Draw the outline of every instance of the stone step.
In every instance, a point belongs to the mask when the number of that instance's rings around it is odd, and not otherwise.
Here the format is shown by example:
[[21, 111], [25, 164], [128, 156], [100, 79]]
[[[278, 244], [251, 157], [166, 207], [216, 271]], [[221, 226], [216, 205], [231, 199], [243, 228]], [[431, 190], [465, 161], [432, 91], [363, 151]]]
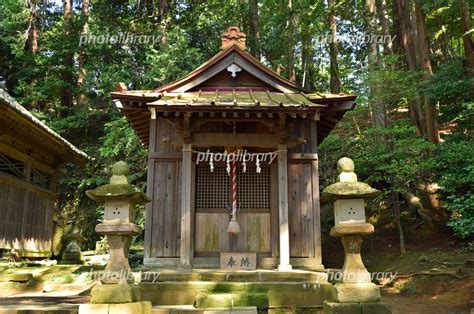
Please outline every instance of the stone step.
[[241, 293], [208, 293], [204, 292], [202, 293], [198, 293], [196, 297], [195, 306], [197, 308], [228, 308], [254, 306], [258, 309], [268, 309], [269, 305], [268, 295], [264, 293], [251, 293], [247, 294]]
[[179, 314], [183, 313], [202, 314], [218, 314], [222, 313], [229, 314], [257, 314], [258, 312], [256, 307], [244, 307], [222, 308], [196, 308], [192, 306], [153, 306], [152, 309], [152, 314]]
[[32, 304], [28, 305], [20, 304], [11, 304], [7, 305], [3, 304], [0, 307], [0, 314], [77, 314], [78, 312], [79, 305], [61, 304], [54, 305], [48, 304]]
[[176, 281], [178, 282], [161, 282], [149, 283], [143, 282], [139, 284], [142, 300], [151, 301], [153, 305], [163, 306], [170, 305], [194, 305], [198, 295], [205, 294], [241, 294], [245, 295], [262, 294], [267, 295], [269, 307], [314, 307], [322, 307], [324, 301], [332, 298], [332, 285], [327, 283], [287, 282], [184, 282]]
[[33, 277], [32, 273], [24, 273], [16, 272], [18, 273], [14, 273], [8, 274], [9, 273], [1, 274], [0, 275], [0, 282], [26, 282], [32, 279], [33, 279]]
[[[60, 304], [56, 305], [47, 305], [43, 304], [29, 305], [23, 305], [16, 304], [12, 305], [0, 305], [0, 314], [74, 314], [78, 314], [79, 310], [79, 305]], [[192, 306], [155, 306], [151, 308], [151, 314], [178, 314], [182, 313], [203, 314], [216, 314], [220, 313], [245, 314], [257, 314], [257, 307], [244, 307], [222, 308], [201, 308], [199, 309]]]

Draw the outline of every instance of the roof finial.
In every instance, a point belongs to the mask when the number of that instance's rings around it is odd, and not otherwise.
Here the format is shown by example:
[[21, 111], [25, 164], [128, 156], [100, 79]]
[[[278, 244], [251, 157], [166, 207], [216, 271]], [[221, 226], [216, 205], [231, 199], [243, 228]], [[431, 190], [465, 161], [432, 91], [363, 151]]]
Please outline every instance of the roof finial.
[[240, 31], [240, 29], [236, 26], [230, 26], [221, 36], [222, 43], [221, 48], [222, 51], [232, 45], [236, 45], [240, 48], [245, 50], [246, 34]]

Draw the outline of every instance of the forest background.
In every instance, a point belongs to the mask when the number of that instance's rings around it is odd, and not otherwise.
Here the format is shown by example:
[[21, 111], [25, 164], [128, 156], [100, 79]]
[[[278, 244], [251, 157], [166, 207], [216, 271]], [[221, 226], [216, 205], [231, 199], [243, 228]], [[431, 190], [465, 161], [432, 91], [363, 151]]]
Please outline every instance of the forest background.
[[[86, 166], [66, 165], [61, 176], [59, 210], [55, 214], [56, 238], [71, 228], [77, 228], [87, 240], [84, 246], [92, 248], [97, 238], [93, 228], [103, 215], [103, 209], [88, 201], [84, 191], [108, 182], [111, 164], [119, 159], [130, 163], [133, 183], [145, 188], [147, 152], [121, 113], [114, 106], [109, 93], [115, 90], [118, 82], [124, 82], [129, 89], [152, 89], [181, 77], [217, 53], [220, 46], [220, 35], [228, 26], [237, 25], [247, 34], [247, 47], [252, 54], [276, 72], [305, 87], [318, 92], [344, 92], [358, 95], [356, 108], [347, 114], [327, 139], [320, 145], [319, 156], [322, 188], [334, 182], [337, 174], [335, 163], [342, 156], [354, 158], [359, 178], [384, 192], [370, 207], [371, 221], [399, 238], [401, 254], [405, 252], [405, 243], [444, 230], [461, 239], [470, 240], [474, 234], [474, 52], [472, 21], [472, 3], [467, 0], [249, 0], [207, 1], [185, 0], [65, 0], [61, 2], [44, 0], [1, 0], [0, 5], [0, 74], [5, 80], [6, 89], [25, 107], [93, 158]], [[331, 210], [323, 208], [324, 235], [333, 223]], [[110, 36], [132, 36], [136, 42], [110, 41]], [[138, 216], [139, 224], [144, 224], [143, 207]], [[101, 41], [99, 36], [109, 36], [109, 40]], [[134, 242], [139, 245], [143, 238], [139, 237]]]

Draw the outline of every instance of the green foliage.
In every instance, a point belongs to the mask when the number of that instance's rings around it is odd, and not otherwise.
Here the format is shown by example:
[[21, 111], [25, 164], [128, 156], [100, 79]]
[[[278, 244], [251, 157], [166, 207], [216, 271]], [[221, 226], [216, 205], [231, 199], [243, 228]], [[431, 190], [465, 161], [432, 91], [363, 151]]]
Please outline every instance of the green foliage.
[[[152, 89], [183, 76], [219, 51], [221, 34], [228, 26], [237, 25], [250, 36], [250, 18], [248, 2], [236, 0], [224, 1], [194, 1], [184, 0], [168, 1], [169, 11], [160, 21], [154, 5], [152, 14], [147, 12], [146, 1], [119, 1], [97, 0], [90, 7], [88, 35], [125, 34], [155, 36], [156, 41], [139, 44], [105, 43], [88, 43], [80, 46], [80, 32], [84, 19], [81, 15], [81, 1], [74, 1], [72, 32], [66, 34], [61, 2], [40, 1], [35, 4], [39, 51], [30, 52], [27, 44], [31, 2], [5, 0], [0, 3], [0, 74], [6, 78], [8, 90], [25, 106], [59, 133], [93, 157], [86, 165], [67, 165], [63, 168], [59, 186], [59, 208], [55, 218], [58, 224], [74, 224], [88, 241], [87, 247], [92, 248], [98, 237], [94, 231], [95, 224], [103, 218], [103, 209], [86, 198], [84, 192], [109, 182], [111, 164], [124, 159], [131, 167], [130, 181], [145, 190], [147, 151], [121, 113], [114, 108], [110, 95], [118, 82], [124, 82], [129, 89]], [[336, 174], [335, 163], [340, 157], [348, 156], [354, 159], [359, 178], [384, 191], [376, 204], [390, 204], [388, 195], [394, 193], [419, 192], [421, 185], [435, 183], [441, 187], [441, 198], [451, 215], [448, 224], [460, 238], [473, 235], [473, 167], [472, 132], [474, 112], [474, 80], [463, 65], [463, 51], [458, 2], [450, 0], [422, 1], [426, 13], [427, 32], [431, 42], [434, 76], [422, 84], [422, 73], [405, 71], [403, 56], [381, 54], [378, 69], [368, 71], [367, 61], [368, 43], [339, 42], [339, 66], [343, 90], [358, 95], [357, 108], [348, 114], [320, 146], [321, 185], [326, 186], [334, 181]], [[309, 82], [312, 89], [322, 92], [329, 90], [329, 63], [327, 43], [317, 42], [316, 36], [329, 34], [326, 1], [293, 0], [291, 10], [287, 1], [260, 0], [258, 8], [259, 14], [261, 61], [286, 77], [290, 55], [294, 58], [297, 83]], [[437, 147], [423, 139], [408, 118], [408, 101], [420, 101], [420, 92], [437, 100], [444, 141]], [[367, 10], [363, 1], [336, 1], [338, 36], [362, 36], [367, 31]], [[60, 105], [62, 87], [70, 85], [73, 94], [84, 93], [85, 100], [68, 107]], [[386, 129], [373, 128], [373, 103], [384, 104], [388, 121]], [[84, 56], [86, 76], [83, 85], [76, 84], [80, 56]], [[304, 66], [303, 57], [308, 37], [312, 51], [312, 62]], [[62, 60], [66, 54], [73, 54], [73, 65], [69, 70]], [[73, 72], [73, 82], [65, 82], [61, 74], [66, 69]], [[137, 223], [144, 225], [144, 208], [140, 207], [137, 214]], [[390, 217], [390, 211], [379, 210], [382, 218]], [[394, 16], [389, 5], [388, 14]]]
[[442, 199], [448, 202], [444, 207], [451, 212], [451, 217], [448, 222], [448, 226], [452, 227], [455, 233], [458, 237], [465, 238], [474, 234], [474, 152], [473, 137], [459, 134], [448, 137], [445, 143], [439, 147], [437, 161], [438, 178], [437, 182], [441, 187], [441, 191]]
[[419, 293], [419, 289], [417, 287], [415, 283], [411, 282], [408, 283], [403, 285], [400, 289], [401, 292], [405, 294], [412, 295], [418, 294]]

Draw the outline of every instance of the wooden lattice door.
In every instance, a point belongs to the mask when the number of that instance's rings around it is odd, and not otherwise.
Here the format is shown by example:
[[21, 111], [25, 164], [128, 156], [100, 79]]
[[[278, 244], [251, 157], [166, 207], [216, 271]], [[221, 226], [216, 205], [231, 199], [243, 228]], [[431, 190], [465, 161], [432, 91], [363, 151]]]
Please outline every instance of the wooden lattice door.
[[[216, 165], [212, 173], [208, 165], [198, 165], [196, 169], [195, 210], [195, 256], [213, 256], [221, 252], [231, 251], [230, 238], [226, 231], [230, 217], [231, 202], [230, 183], [230, 178], [227, 173], [225, 165]], [[270, 172], [270, 167], [261, 167], [261, 173], [257, 173], [255, 166], [247, 166], [247, 172], [243, 172], [242, 167], [238, 167], [237, 184], [238, 206], [239, 210], [238, 219], [241, 231], [237, 238], [235, 249], [239, 252], [255, 252], [266, 253], [271, 251], [270, 238], [271, 185]]]

